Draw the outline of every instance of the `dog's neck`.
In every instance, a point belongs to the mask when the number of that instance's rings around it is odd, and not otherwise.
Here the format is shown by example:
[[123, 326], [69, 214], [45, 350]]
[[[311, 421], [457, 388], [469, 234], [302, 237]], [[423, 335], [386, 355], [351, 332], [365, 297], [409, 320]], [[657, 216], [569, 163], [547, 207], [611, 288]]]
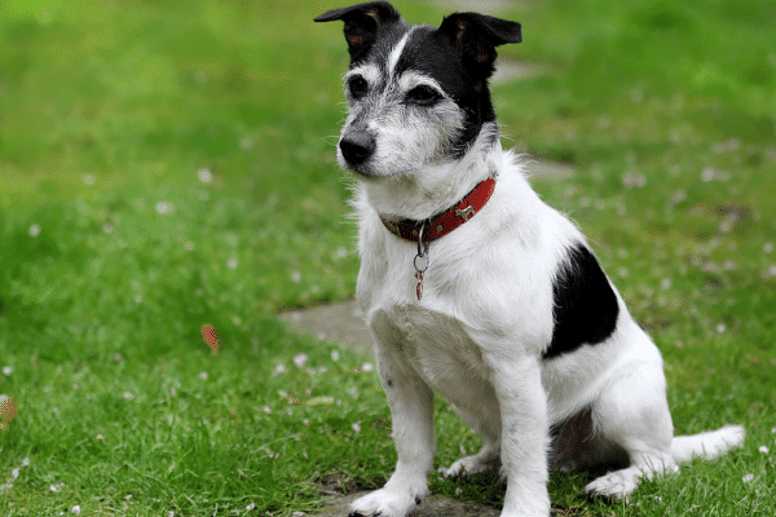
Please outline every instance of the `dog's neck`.
[[376, 181], [362, 181], [360, 187], [368, 203], [384, 221], [414, 220], [419, 221], [425, 220], [452, 207], [470, 192], [477, 184], [490, 177], [495, 178], [498, 168], [497, 164], [502, 151], [496, 123], [484, 125], [478, 137], [465, 155], [459, 159], [430, 165], [412, 175], [398, 175]]

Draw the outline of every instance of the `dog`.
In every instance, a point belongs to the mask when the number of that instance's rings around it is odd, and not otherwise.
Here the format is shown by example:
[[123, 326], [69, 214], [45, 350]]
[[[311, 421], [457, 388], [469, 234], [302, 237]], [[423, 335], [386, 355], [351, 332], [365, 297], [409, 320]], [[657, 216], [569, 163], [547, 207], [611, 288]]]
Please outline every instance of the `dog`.
[[398, 455], [396, 469], [384, 487], [354, 501], [350, 516], [402, 517], [408, 515], [428, 492], [427, 481], [434, 455], [433, 394], [439, 392], [482, 439], [482, 450], [439, 470], [448, 476], [473, 476], [500, 465], [507, 482], [502, 517], [548, 517], [551, 507], [547, 487], [549, 471], [608, 465], [618, 468], [586, 485], [586, 495], [625, 499], [643, 478], [678, 471], [678, 464], [697, 456], [712, 458], [744, 441], [744, 428], [734, 425], [692, 436], [674, 437], [661, 353], [631, 315], [575, 224], [543, 202], [530, 187], [520, 157], [502, 148], [487, 79], [493, 74], [497, 46], [522, 41], [519, 23], [475, 13], [456, 13], [444, 18], [439, 28], [407, 24], [390, 3], [380, 1], [331, 10], [315, 18], [315, 22], [343, 21], [351, 65], [343, 80], [349, 111], [337, 145], [337, 163], [356, 178], [354, 205], [359, 223], [358, 244], [361, 261], [356, 293], [372, 336], [380, 378], [392, 412], [392, 435]]

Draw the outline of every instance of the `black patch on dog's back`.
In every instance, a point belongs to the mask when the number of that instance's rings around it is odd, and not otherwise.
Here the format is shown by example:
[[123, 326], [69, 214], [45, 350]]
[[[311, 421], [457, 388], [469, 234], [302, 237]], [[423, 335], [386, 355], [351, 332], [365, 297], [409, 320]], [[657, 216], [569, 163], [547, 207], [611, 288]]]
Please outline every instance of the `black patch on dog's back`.
[[549, 347], [544, 352], [543, 359], [551, 359], [573, 351], [586, 344], [593, 345], [605, 340], [614, 332], [619, 312], [617, 298], [605, 274], [592, 253], [585, 245], [580, 243], [569, 249], [567, 260], [561, 264], [553, 282], [554, 307], [553, 311], [554, 325], [552, 340]]

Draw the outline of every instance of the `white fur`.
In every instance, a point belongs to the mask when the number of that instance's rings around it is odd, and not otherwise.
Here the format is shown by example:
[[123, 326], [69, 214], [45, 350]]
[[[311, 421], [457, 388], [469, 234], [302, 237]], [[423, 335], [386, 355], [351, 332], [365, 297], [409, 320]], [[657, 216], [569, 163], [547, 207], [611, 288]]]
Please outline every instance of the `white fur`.
[[[515, 156], [497, 146], [486, 148], [482, 138], [462, 161], [444, 166], [434, 165], [419, 174], [378, 182], [363, 182], [355, 202], [360, 223], [359, 244], [362, 264], [358, 279], [358, 297], [372, 333], [380, 373], [393, 414], [394, 438], [399, 455], [397, 469], [384, 489], [354, 502], [353, 509], [363, 515], [404, 516], [427, 491], [425, 473], [431, 469], [434, 446], [432, 414], [433, 390], [444, 396], [483, 439], [483, 451], [441, 470], [448, 475], [472, 475], [491, 467], [499, 451], [508, 486], [502, 517], [549, 515], [547, 491], [549, 428], [591, 405], [595, 406], [595, 447], [576, 464], [554, 466], [562, 468], [615, 460], [623, 449], [632, 465], [591, 482], [587, 492], [622, 499], [634, 490], [639, 478], [678, 469], [676, 463], [698, 455], [712, 457], [743, 440], [743, 429], [735, 426], [697, 436], [675, 438], [665, 395], [665, 380], [659, 351], [630, 315], [618, 294], [620, 313], [615, 332], [607, 341], [543, 362], [540, 357], [553, 332], [551, 282], [569, 244], [585, 241], [577, 228], [558, 212], [543, 203], [530, 187]], [[451, 206], [479, 181], [496, 174], [496, 191], [482, 210], [468, 222], [431, 245], [422, 301], [416, 300], [413, 261], [417, 247], [387, 232], [378, 218], [380, 211], [415, 218], [427, 217], [443, 206]]]
[[396, 46], [392, 50], [387, 60], [387, 74], [389, 79], [394, 76], [396, 67], [402, 54], [408, 40], [414, 28], [411, 27], [403, 36]]
[[[463, 158], [451, 159], [450, 144], [459, 135], [465, 115], [433, 78], [410, 70], [394, 77], [395, 68], [409, 37], [405, 35], [387, 57], [388, 78], [381, 81], [380, 68], [372, 62], [357, 66], [345, 78], [360, 74], [369, 84], [369, 92], [360, 99], [349, 99], [349, 115], [343, 130], [367, 131], [376, 141], [374, 153], [362, 163], [350, 166], [338, 148], [339, 165], [354, 170], [360, 178], [354, 202], [359, 222], [359, 250], [362, 261], [356, 292], [371, 332], [380, 376], [392, 411], [394, 441], [399, 456], [395, 471], [384, 487], [353, 502], [353, 515], [403, 517], [428, 493], [426, 474], [432, 469], [435, 444], [433, 428], [433, 392], [441, 393], [484, 442], [481, 451], [439, 470], [449, 476], [474, 475], [493, 467], [499, 458], [508, 482], [502, 517], [547, 517], [551, 511], [547, 487], [549, 468], [566, 469], [620, 461], [628, 465], [591, 482], [586, 489], [589, 495], [627, 498], [641, 478], [678, 470], [677, 464], [696, 455], [709, 458], [743, 442], [744, 430], [736, 425], [700, 435], [674, 438], [660, 351], [633, 319], [613, 285], [619, 312], [614, 331], [606, 340], [545, 361], [541, 356], [553, 338], [553, 282], [571, 247], [585, 243], [583, 235], [565, 216], [543, 203], [531, 188], [519, 159], [499, 145], [496, 122], [487, 123]], [[417, 299], [414, 259], [418, 246], [386, 231], [381, 218], [424, 220], [458, 203], [479, 181], [496, 177], [495, 191], [485, 206], [465, 224], [430, 244], [430, 265], [425, 272], [422, 301]], [[422, 83], [440, 90], [443, 99], [423, 108], [402, 101], [409, 90]], [[560, 425], [587, 433], [581, 442], [559, 435], [550, 454], [550, 427]]]

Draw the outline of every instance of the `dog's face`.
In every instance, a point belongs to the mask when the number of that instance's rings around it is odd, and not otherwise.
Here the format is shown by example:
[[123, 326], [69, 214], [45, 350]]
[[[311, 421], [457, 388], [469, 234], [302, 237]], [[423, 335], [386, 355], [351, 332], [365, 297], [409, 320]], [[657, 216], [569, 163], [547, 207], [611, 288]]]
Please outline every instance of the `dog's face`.
[[439, 28], [406, 24], [388, 2], [371, 2], [328, 12], [318, 17], [316, 21], [343, 20], [351, 59], [350, 68], [344, 79], [348, 108], [348, 115], [338, 146], [339, 165], [363, 178], [374, 179], [398, 175], [413, 175], [427, 166], [458, 159], [465, 154], [485, 123], [495, 120], [487, 82], [494, 69], [495, 47], [501, 44], [520, 41], [520, 24], [473, 13], [454, 14], [444, 19]]

